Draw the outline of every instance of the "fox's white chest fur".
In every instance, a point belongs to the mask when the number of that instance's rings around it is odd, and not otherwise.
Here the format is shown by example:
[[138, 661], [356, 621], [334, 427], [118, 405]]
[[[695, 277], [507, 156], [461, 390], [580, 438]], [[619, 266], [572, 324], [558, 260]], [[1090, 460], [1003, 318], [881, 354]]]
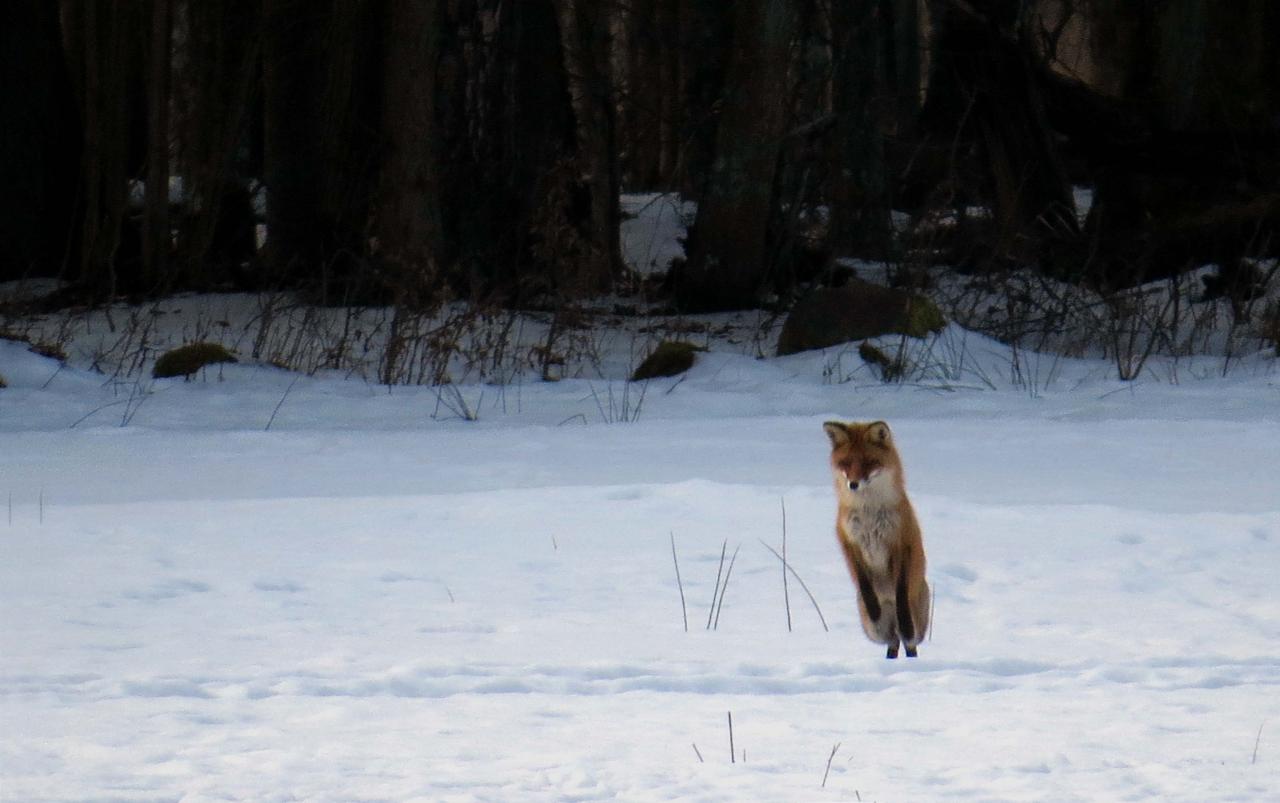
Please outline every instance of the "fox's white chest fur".
[[900, 516], [896, 505], [868, 505], [848, 512], [845, 523], [847, 537], [860, 548], [869, 567], [874, 571], [887, 571], [891, 547], [896, 539], [901, 525]]

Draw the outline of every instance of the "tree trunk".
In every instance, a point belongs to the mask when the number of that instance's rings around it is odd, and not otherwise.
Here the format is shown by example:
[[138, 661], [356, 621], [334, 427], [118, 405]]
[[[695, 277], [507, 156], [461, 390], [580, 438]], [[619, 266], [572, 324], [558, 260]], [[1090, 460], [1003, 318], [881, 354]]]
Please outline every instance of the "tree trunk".
[[570, 100], [575, 118], [575, 195], [585, 196], [585, 202], [575, 203], [569, 214], [582, 242], [580, 258], [565, 263], [572, 266], [572, 273], [559, 272], [555, 283], [561, 291], [574, 298], [606, 291], [621, 271], [619, 232], [620, 214], [618, 205], [620, 188], [617, 156], [613, 78], [610, 68], [610, 21], [607, 7], [594, 0], [556, 0]]
[[618, 132], [621, 181], [628, 192], [678, 190], [677, 171], [680, 165], [684, 102], [680, 69], [684, 48], [681, 43], [686, 34], [681, 28], [681, 7], [687, 4], [686, 0], [637, 0], [621, 6], [619, 11], [621, 36], [616, 48], [615, 85], [618, 89], [619, 127]]
[[256, 224], [247, 187], [251, 176], [261, 176], [262, 42], [261, 0], [190, 0], [177, 6], [175, 24], [183, 46], [174, 79], [175, 117], [173, 123], [178, 143], [178, 161], [183, 179], [183, 213], [178, 228], [181, 280], [185, 285], [200, 288], [231, 285], [245, 289], [261, 289], [262, 271], [257, 269]]
[[617, 78], [620, 171], [624, 185], [632, 191], [652, 188], [656, 183], [658, 155], [656, 146], [658, 112], [654, 104], [657, 98], [656, 83], [647, 79], [656, 68], [657, 37], [653, 36], [656, 7], [656, 0], [636, 0], [618, 11], [618, 34], [615, 38], [615, 74]]
[[8, 0], [0, 5], [0, 105], [5, 111], [0, 127], [0, 227], [0, 281], [59, 275], [68, 261], [78, 264], [76, 206], [78, 169], [81, 161], [81, 134], [60, 37], [57, 5], [46, 0]]
[[[735, 13], [734, 5], [717, 0], [679, 0], [679, 49], [682, 111], [679, 130], [680, 168], [677, 176], [679, 187], [686, 198], [698, 200], [707, 187], [707, 178], [717, 154], [717, 132], [721, 111], [720, 104], [725, 91]], [[758, 0], [751, 0], [750, 5], [759, 5]]]
[[140, 43], [146, 42], [146, 26], [138, 8], [130, 4], [68, 3], [64, 10], [83, 122], [84, 137], [81, 166], [84, 207], [81, 260], [74, 282], [86, 299], [100, 299], [139, 288], [140, 237], [137, 228], [127, 224], [128, 179], [140, 172], [145, 126], [137, 113], [143, 103]]
[[320, 117], [318, 90], [321, 74], [323, 10], [313, 0], [263, 0], [264, 181], [267, 191], [267, 267], [276, 280], [288, 283], [315, 273], [323, 259], [321, 203], [323, 166], [319, 163], [318, 134], [325, 122]]
[[440, 289], [444, 257], [444, 231], [440, 208], [442, 189], [439, 164], [440, 154], [436, 101], [443, 20], [440, 0], [391, 0], [385, 36], [384, 82], [387, 101], [382, 107], [384, 151], [375, 212], [379, 259], [397, 306], [415, 307], [428, 303]]
[[1013, 34], [1021, 6], [1018, 0], [992, 0], [962, 5], [945, 0], [934, 0], [929, 4], [933, 30], [931, 79], [924, 114], [932, 133], [945, 141], [965, 140], [977, 144], [988, 196], [996, 221], [996, 251], [1018, 262], [1041, 261], [1048, 243], [1060, 238], [1072, 239], [1077, 231], [1073, 195], [1048, 123], [1030, 54], [1032, 49]]
[[678, 189], [682, 146], [679, 134], [684, 124], [685, 107], [682, 96], [681, 53], [678, 36], [671, 35], [680, 31], [680, 0], [658, 0], [658, 25], [657, 70], [658, 160], [653, 188], [668, 191]]
[[564, 167], [574, 148], [574, 115], [571, 107], [555, 7], [550, 0], [479, 0], [450, 7], [460, 47], [451, 55], [455, 104], [449, 114], [454, 123], [441, 130], [446, 139], [445, 184], [464, 195], [457, 203], [447, 203], [443, 209], [446, 231], [459, 250], [453, 283], [460, 292], [512, 301], [552, 289], [545, 256], [557, 250], [553, 240], [565, 232], [563, 206], [551, 199], [557, 188], [565, 191], [573, 178]]
[[891, 122], [891, 131], [895, 136], [904, 137], [911, 133], [920, 110], [921, 100], [921, 78], [922, 44], [919, 0], [880, 0], [880, 10], [886, 41], [885, 65], [888, 73], [888, 88], [894, 102], [895, 113]]
[[883, 258], [890, 242], [889, 207], [882, 127], [897, 113], [886, 73], [891, 61], [885, 45], [886, 36], [878, 10], [881, 0], [850, 0], [832, 5], [833, 57], [832, 107], [836, 117], [836, 157], [831, 186], [832, 192], [831, 238], [834, 247], [841, 252], [874, 258]]
[[151, 33], [147, 67], [148, 142], [147, 147], [146, 186], [143, 233], [143, 283], [145, 288], [153, 292], [167, 282], [171, 234], [169, 218], [169, 172], [170, 149], [169, 126], [171, 18], [170, 0], [151, 0]]
[[375, 138], [380, 125], [378, 111], [376, 8], [372, 0], [264, 0], [264, 176], [268, 192], [268, 262], [272, 273], [287, 284], [304, 285], [318, 303], [369, 302], [381, 300], [365, 295], [376, 287], [370, 280], [366, 229], [375, 174]]
[[1280, 70], [1280, 53], [1273, 44], [1280, 33], [1280, 9], [1273, 3], [1255, 0], [1227, 4], [1199, 0], [1143, 1], [1135, 7], [1112, 0], [1091, 5], [1088, 24], [1095, 37], [1094, 54], [1120, 103], [1139, 123], [1121, 137], [1107, 130], [1094, 148], [1095, 194], [1085, 229], [1096, 255], [1091, 262], [1091, 278], [1104, 286], [1123, 287], [1211, 263], [1219, 266], [1226, 293], [1253, 293], [1253, 283], [1234, 279], [1249, 272], [1242, 258], [1273, 255], [1280, 250], [1280, 204], [1274, 189], [1280, 182], [1280, 99], [1275, 76]]
[[[333, 0], [324, 32], [321, 80], [317, 88], [320, 93], [319, 165], [323, 176], [321, 206], [325, 229], [319, 299], [324, 303], [377, 303], [386, 300], [371, 270], [369, 233], [370, 205], [378, 184], [379, 140], [382, 113], [385, 61], [381, 53], [385, 15], [382, 0]], [[386, 98], [386, 102], [397, 103], [397, 98]]]
[[738, 309], [756, 305], [775, 265], [771, 234], [774, 213], [775, 175], [781, 146], [790, 117], [791, 99], [787, 80], [791, 45], [795, 35], [796, 22], [792, 0], [744, 0], [733, 6], [733, 33], [726, 85], [715, 141], [715, 155], [688, 244], [688, 261], [677, 285], [677, 300], [688, 310]]

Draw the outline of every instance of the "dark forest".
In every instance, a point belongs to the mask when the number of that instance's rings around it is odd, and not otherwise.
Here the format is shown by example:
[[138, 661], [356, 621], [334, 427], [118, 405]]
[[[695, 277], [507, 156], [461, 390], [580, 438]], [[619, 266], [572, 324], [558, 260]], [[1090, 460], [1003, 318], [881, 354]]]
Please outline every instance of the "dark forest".
[[[54, 305], [152, 298], [182, 290], [297, 290], [317, 302], [425, 307], [451, 298], [512, 305], [585, 297], [635, 286], [619, 255], [619, 195], [624, 192], [676, 192], [698, 204], [685, 249], [656, 292], [686, 311], [748, 308], [832, 278], [836, 255], [986, 273], [1026, 266], [1058, 280], [1116, 289], [1213, 263], [1219, 292], [1247, 298], [1259, 281], [1254, 260], [1280, 251], [1280, 4], [1263, 0], [482, 0], [141, 0], [8, 0], [0, 10], [0, 185], [0, 281], [52, 276], [64, 280]], [[946, 213], [960, 222], [944, 232], [892, 225], [894, 212], [919, 222]], [[1074, 187], [1093, 193], [1087, 214], [1077, 214]]]

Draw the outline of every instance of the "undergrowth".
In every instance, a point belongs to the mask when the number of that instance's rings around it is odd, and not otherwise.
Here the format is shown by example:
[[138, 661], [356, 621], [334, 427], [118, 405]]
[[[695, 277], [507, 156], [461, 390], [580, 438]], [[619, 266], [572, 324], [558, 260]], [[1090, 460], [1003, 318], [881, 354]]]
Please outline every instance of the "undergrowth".
[[[309, 375], [327, 372], [384, 385], [430, 385], [439, 388], [437, 413], [473, 420], [486, 396], [482, 386], [519, 388], [522, 383], [576, 378], [610, 383], [592, 390], [597, 410], [606, 421], [635, 420], [643, 400], [643, 390], [614, 389], [612, 383], [635, 375], [642, 358], [668, 342], [682, 344], [662, 373], [683, 367], [697, 350], [733, 351], [757, 358], [772, 352], [785, 313], [779, 310], [696, 317], [670, 315], [634, 299], [602, 299], [589, 303], [562, 303], [542, 310], [512, 310], [495, 305], [452, 303], [421, 310], [404, 307], [318, 307], [283, 292], [257, 295], [181, 296], [133, 306], [119, 304], [47, 315], [0, 311], [0, 336], [25, 342], [31, 349], [56, 360], [90, 367], [123, 387], [150, 373], [167, 350], [199, 343], [216, 344], [246, 360]], [[1275, 262], [1259, 266], [1266, 291], [1243, 301], [1203, 297], [1202, 280], [1207, 269], [1106, 295], [1026, 271], [976, 276], [916, 266], [881, 265], [886, 281], [907, 281], [927, 292], [955, 324], [924, 339], [892, 336], [828, 350], [821, 373], [823, 381], [923, 384], [940, 389], [1016, 387], [1034, 396], [1056, 386], [1064, 359], [1105, 359], [1117, 380], [1146, 376], [1177, 383], [1188, 357], [1215, 357], [1218, 374], [1226, 375], [1246, 357], [1280, 351], [1280, 269]], [[486, 398], [505, 409], [509, 402], [507, 391], [492, 391]], [[988, 342], [983, 335], [1005, 344], [995, 360]], [[1207, 362], [1198, 359], [1192, 373], [1204, 376]], [[481, 388], [474, 393], [458, 391], [463, 385]]]

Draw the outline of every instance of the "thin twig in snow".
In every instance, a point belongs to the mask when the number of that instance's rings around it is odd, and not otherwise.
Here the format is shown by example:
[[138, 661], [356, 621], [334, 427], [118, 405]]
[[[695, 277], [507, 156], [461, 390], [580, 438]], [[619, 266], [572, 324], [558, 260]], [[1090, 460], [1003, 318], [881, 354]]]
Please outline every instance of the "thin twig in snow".
[[1255, 739], [1255, 743], [1251, 761], [1251, 764], [1256, 764], [1257, 757], [1261, 734], [1266, 723], [1265, 719], [1260, 725]]
[[729, 583], [729, 579], [740, 547], [735, 547], [735, 551], [730, 560], [728, 568], [725, 573], [724, 582], [720, 590], [719, 602], [716, 607], [716, 613], [712, 630], [718, 630], [718, 623], [722, 609], [724, 598]]
[[97, 413], [110, 407], [126, 404], [129, 400], [119, 400], [102, 405], [92, 410], [85, 414], [70, 425], [68, 429], [73, 429], [80, 424]]
[[275, 406], [271, 415], [263, 431], [269, 431], [278, 413], [294, 386], [302, 376], [299, 374], [294, 377]]
[[732, 715], [732, 711], [728, 711], [728, 724], [730, 748], [731, 763], [736, 763], [736, 756], [734, 746]]
[[638, 421], [642, 409], [649, 384], [649, 380], [645, 380], [642, 385], [639, 396], [631, 413], [630, 419], [632, 423]]
[[130, 388], [130, 396], [126, 403], [125, 410], [121, 420], [120, 427], [124, 427], [129, 425], [139, 409], [149, 396], [148, 392], [141, 389], [141, 375]]
[[41, 386], [41, 390], [45, 390], [62, 371], [66, 364], [65, 362], [60, 362], [57, 368]]
[[673, 559], [680, 594], [684, 627], [685, 632], [689, 631], [687, 613], [687, 609], [681, 576], [680, 574], [673, 530], [670, 534]]
[[604, 423], [611, 423], [611, 419], [609, 415], [606, 415], [603, 405], [595, 389], [593, 384], [589, 383], [589, 388], [592, 399], [594, 400], [598, 411]]
[[826, 769], [822, 781], [821, 787], [824, 788], [827, 781], [832, 762], [836, 753], [841, 745], [838, 741], [833, 747], [826, 764]]
[[723, 543], [715, 585], [713, 591], [712, 600], [705, 629], [711, 629], [712, 621], [714, 615], [719, 594], [721, 575], [724, 565], [724, 561], [727, 550], [727, 537]]
[[789, 601], [789, 592], [787, 574], [786, 552], [787, 546], [787, 527], [785, 503], [785, 497], [780, 497], [782, 520], [782, 550], [781, 559], [783, 564], [782, 571], [782, 576], [784, 591], [784, 601], [788, 630], [788, 632], [792, 632], [792, 622], [791, 611]]
[[702, 755], [696, 745], [696, 743], [691, 743], [700, 763], [706, 763]]
[[825, 631], [829, 632], [829, 628], [826, 622], [819, 605], [807, 585], [790, 564], [783, 558], [781, 554], [766, 542], [761, 539], [760, 542], [763, 545], [781, 561], [785, 567], [800, 584], [813, 605], [819, 617]]

